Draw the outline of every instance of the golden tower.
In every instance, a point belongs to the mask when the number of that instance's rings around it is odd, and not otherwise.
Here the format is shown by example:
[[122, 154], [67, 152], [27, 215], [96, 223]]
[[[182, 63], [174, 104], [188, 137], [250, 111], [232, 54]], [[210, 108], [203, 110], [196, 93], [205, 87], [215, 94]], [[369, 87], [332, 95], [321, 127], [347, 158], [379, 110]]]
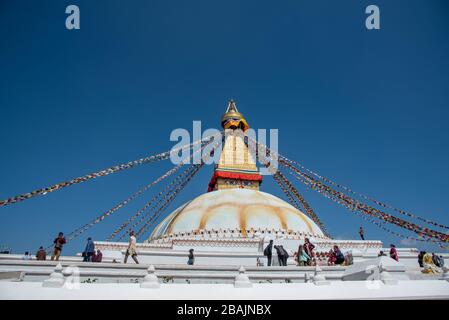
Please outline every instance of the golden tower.
[[208, 191], [222, 190], [224, 189], [241, 188], [255, 190], [259, 190], [262, 179], [256, 164], [256, 160], [249, 150], [242, 135], [237, 134], [236, 130], [240, 130], [244, 132], [248, 130], [249, 126], [245, 118], [238, 110], [234, 101], [230, 100], [227, 109], [221, 120], [221, 124], [225, 131], [225, 137], [223, 147], [218, 165], [215, 168], [211, 181], [210, 180]]

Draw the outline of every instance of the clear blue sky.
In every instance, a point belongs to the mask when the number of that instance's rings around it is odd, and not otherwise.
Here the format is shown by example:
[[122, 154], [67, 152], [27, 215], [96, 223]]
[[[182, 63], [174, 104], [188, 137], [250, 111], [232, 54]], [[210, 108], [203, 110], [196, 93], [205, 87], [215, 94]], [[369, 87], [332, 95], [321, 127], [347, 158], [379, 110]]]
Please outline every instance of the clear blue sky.
[[[1, 119], [0, 195], [2, 199], [145, 156], [170, 149], [169, 135], [173, 128], [191, 128], [193, 120], [202, 120], [205, 128], [216, 127], [229, 99], [233, 97], [253, 128], [279, 128], [280, 152], [327, 177], [395, 206], [448, 225], [449, 173], [449, 3], [445, 1], [297, 1], [226, 0], [170, 1], [29, 1], [2, 0], [0, 4], [0, 97]], [[143, 166], [88, 182], [0, 209], [0, 245], [10, 245], [15, 252], [34, 251], [40, 245], [48, 245], [59, 231], [69, 232], [110, 208], [169, 168], [169, 162]], [[400, 240], [380, 230], [318, 195], [299, 187], [333, 235], [345, 239], [357, 238], [359, 225], [365, 226], [367, 238], [400, 245]], [[88, 235], [98, 240], [106, 238], [113, 229], [134, 213], [153, 195], [153, 191], [123, 209], [66, 247], [66, 253], [80, 252]], [[206, 191], [212, 168], [207, 166], [190, 184], [167, 211]], [[381, 31], [366, 31], [364, 9], [370, 4], [378, 4], [381, 11]], [[65, 30], [65, 6], [78, 4], [81, 11], [81, 31]], [[282, 197], [280, 190], [267, 177], [262, 189]]]

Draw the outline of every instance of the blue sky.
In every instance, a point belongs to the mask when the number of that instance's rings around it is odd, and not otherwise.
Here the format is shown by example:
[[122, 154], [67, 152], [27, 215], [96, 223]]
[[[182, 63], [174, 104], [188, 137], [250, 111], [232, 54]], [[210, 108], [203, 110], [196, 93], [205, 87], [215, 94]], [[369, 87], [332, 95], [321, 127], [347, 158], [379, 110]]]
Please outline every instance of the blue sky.
[[[191, 128], [193, 120], [201, 120], [204, 128], [217, 128], [228, 99], [233, 98], [253, 128], [279, 128], [281, 153], [334, 180], [382, 201], [448, 225], [449, 173], [449, 6], [447, 1], [300, 1], [137, 1], [79, 1], [47, 0], [42, 2], [2, 0], [0, 4], [0, 100], [1, 116], [0, 199], [6, 198], [121, 163], [170, 149], [169, 134], [175, 128]], [[0, 245], [8, 245], [16, 252], [35, 251], [39, 245], [48, 245], [59, 231], [70, 232], [113, 206], [169, 168], [170, 162], [142, 166], [9, 206], [0, 208]], [[358, 227], [364, 225], [367, 238], [400, 245], [400, 240], [380, 230], [318, 195], [298, 186], [335, 238], [356, 239]], [[97, 240], [105, 239], [117, 225], [134, 213], [156, 192], [156, 188], [66, 246], [66, 253], [80, 252], [88, 235]], [[206, 191], [212, 168], [208, 167], [201, 171], [167, 211]], [[376, 3], [381, 9], [381, 30], [369, 31], [365, 28], [365, 7]], [[81, 12], [81, 30], [65, 30], [65, 6], [78, 4]], [[266, 178], [262, 190], [283, 197], [270, 178]]]

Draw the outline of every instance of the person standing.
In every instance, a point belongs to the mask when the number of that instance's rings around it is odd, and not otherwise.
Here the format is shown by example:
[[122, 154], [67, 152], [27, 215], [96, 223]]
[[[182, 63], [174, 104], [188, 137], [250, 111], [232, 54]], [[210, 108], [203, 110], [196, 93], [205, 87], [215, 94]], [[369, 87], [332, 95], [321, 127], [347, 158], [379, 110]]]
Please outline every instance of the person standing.
[[52, 262], [54, 260], [58, 261], [62, 251], [63, 245], [66, 244], [66, 240], [63, 233], [61, 231], [58, 235], [58, 236], [54, 241], [54, 247], [53, 252], [51, 258]]
[[274, 247], [276, 250], [278, 258], [279, 266], [284, 266], [285, 256], [285, 250], [283, 250], [282, 246], [278, 245], [275, 245]]
[[137, 259], [136, 243], [136, 239], [134, 231], [131, 231], [130, 235], [129, 242], [127, 250], [125, 254], [124, 262], [126, 265], [128, 257], [131, 256], [133, 260], [134, 260], [136, 264], [140, 264], [139, 263]]
[[83, 262], [92, 262], [92, 258], [95, 252], [95, 245], [90, 236], [87, 240], [87, 243], [84, 251], [83, 254], [84, 257]]
[[271, 266], [272, 260], [272, 256], [273, 240], [270, 240], [269, 244], [267, 246], [264, 250], [264, 254], [267, 258], [267, 266]]
[[303, 245], [299, 245], [298, 250], [297, 256], [298, 258], [298, 262], [299, 266], [304, 266], [310, 258], [306, 252], [305, 251]]
[[314, 255], [313, 252], [313, 250], [315, 247], [310, 241], [308, 238], [305, 238], [304, 247], [305, 252], [306, 252], [309, 257], [308, 262], [307, 260], [307, 265], [311, 265], [312, 260]]
[[283, 246], [284, 245], [280, 245], [280, 248], [283, 254], [282, 253], [282, 258], [283, 266], [287, 266], [287, 262], [289, 257], [289, 253], [287, 251]]
[[194, 249], [190, 249], [189, 251], [188, 260], [187, 264], [190, 265], [194, 265], [194, 259], [195, 261], [194, 253]]
[[41, 261], [45, 261], [46, 259], [46, 252], [43, 247], [44, 246], [40, 246], [38, 251], [36, 253], [36, 259]]
[[362, 240], [365, 240], [364, 235], [364, 230], [362, 226], [360, 226], [359, 233], [360, 236]]
[[391, 244], [390, 247], [390, 258], [395, 259], [393, 260], [399, 261], [399, 259], [397, 251], [394, 244]]

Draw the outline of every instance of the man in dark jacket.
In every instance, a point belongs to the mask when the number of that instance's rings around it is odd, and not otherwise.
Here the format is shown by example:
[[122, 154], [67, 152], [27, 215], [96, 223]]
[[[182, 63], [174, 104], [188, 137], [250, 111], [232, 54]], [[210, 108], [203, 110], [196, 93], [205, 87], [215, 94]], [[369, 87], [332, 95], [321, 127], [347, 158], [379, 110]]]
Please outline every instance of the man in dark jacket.
[[425, 251], [420, 251], [420, 253], [418, 255], [418, 262], [420, 267], [422, 268], [424, 267], [423, 262], [423, 258], [426, 253]]
[[95, 252], [95, 246], [93, 241], [91, 237], [90, 236], [87, 240], [87, 243], [84, 251], [83, 254], [84, 259], [82, 260], [85, 262], [92, 262], [92, 258]]
[[282, 264], [283, 266], [287, 266], [287, 261], [289, 257], [289, 254], [288, 253], [282, 245], [281, 244], [280, 248], [282, 252]]
[[287, 253], [283, 247], [279, 245], [274, 246], [274, 247], [276, 250], [278, 258], [279, 265], [282, 266], [286, 266], [286, 253]]
[[441, 256], [439, 256], [434, 253], [432, 253], [432, 260], [434, 264], [438, 267], [442, 268], [444, 265], [444, 261]]
[[267, 258], [267, 265], [270, 266], [271, 266], [272, 260], [272, 256], [273, 240], [270, 240], [269, 244], [267, 246], [264, 250], [264, 254]]

